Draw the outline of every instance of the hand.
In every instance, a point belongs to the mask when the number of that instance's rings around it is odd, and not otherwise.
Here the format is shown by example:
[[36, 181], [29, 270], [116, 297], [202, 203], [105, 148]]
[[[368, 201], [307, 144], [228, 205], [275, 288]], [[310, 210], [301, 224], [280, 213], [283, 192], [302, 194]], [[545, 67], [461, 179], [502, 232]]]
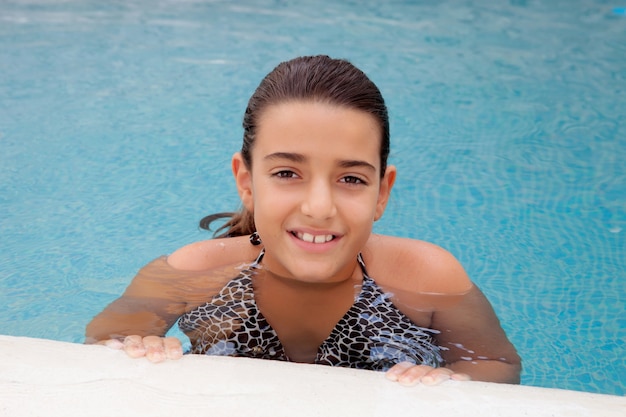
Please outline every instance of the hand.
[[100, 343], [114, 349], [124, 350], [129, 357], [134, 358], [146, 357], [151, 362], [156, 363], [161, 362], [167, 359], [174, 360], [179, 359], [183, 356], [182, 345], [180, 341], [174, 337], [169, 337], [149, 336], [143, 337], [138, 335], [126, 336], [123, 341], [116, 339], [109, 339]]
[[416, 365], [409, 362], [402, 362], [395, 365], [384, 374], [388, 380], [395, 381], [406, 386], [412, 386], [421, 383], [425, 385], [436, 385], [448, 380], [466, 381], [470, 380], [469, 375], [462, 373], [456, 373], [450, 369], [444, 367], [436, 368], [424, 365]]

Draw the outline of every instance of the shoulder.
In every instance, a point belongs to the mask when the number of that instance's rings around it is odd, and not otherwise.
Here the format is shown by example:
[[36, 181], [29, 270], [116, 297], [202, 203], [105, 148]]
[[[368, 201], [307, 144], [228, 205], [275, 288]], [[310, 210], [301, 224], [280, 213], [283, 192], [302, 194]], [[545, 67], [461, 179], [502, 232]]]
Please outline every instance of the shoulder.
[[201, 241], [189, 244], [175, 251], [167, 257], [167, 263], [173, 268], [181, 270], [194, 271], [200, 271], [218, 268], [222, 266], [235, 264], [241, 262], [250, 262], [254, 260], [260, 251], [259, 247], [252, 246], [247, 236], [236, 237]]
[[200, 305], [215, 294], [219, 292], [227, 282], [240, 273], [241, 265], [251, 263], [261, 250], [251, 245], [247, 237], [237, 238], [217, 239], [197, 242], [185, 246], [177, 250], [167, 257], [161, 257], [144, 266], [133, 279], [125, 291], [123, 297], [133, 301], [138, 298], [161, 302], [174, 302], [187, 307]]
[[384, 286], [423, 293], [454, 294], [464, 293], [470, 290], [473, 284], [459, 261], [449, 252], [441, 247], [431, 243], [420, 240], [372, 234], [363, 253], [364, 258], [369, 274], [380, 284]]

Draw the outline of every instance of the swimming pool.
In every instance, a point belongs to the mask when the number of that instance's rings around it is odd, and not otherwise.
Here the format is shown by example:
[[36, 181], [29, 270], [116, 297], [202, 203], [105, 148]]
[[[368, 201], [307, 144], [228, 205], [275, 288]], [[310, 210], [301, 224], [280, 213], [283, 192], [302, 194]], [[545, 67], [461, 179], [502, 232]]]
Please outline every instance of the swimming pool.
[[523, 384], [624, 395], [626, 387], [626, 183], [625, 156], [626, 18], [615, 1], [512, 1], [494, 5], [488, 0], [419, 2], [247, 1], [241, 2], [140, 0], [122, 2], [18, 0], [0, 2], [0, 287], [0, 333], [82, 342], [85, 323], [122, 291], [141, 265], [188, 242], [210, 237], [196, 227], [204, 214], [233, 209], [239, 204], [229, 172], [229, 160], [241, 140], [240, 120], [247, 99], [260, 80], [276, 63], [297, 55], [323, 53], [352, 60], [379, 85], [389, 104], [392, 127], [392, 161], [400, 173], [389, 208], [377, 231], [430, 240], [453, 251], [493, 303], [503, 325], [524, 359]]

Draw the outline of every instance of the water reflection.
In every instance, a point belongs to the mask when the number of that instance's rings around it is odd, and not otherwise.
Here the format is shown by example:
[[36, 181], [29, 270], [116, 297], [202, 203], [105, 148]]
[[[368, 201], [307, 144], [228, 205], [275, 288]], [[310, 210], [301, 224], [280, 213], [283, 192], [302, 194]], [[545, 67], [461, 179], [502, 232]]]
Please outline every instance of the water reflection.
[[[397, 363], [405, 361], [433, 366], [441, 366], [447, 362], [484, 360], [507, 361], [516, 356], [513, 350], [499, 343], [489, 344], [489, 336], [472, 330], [472, 318], [481, 313], [474, 310], [477, 304], [489, 306], [479, 289], [474, 286], [461, 293], [446, 294], [415, 292], [401, 288], [381, 287], [371, 278], [357, 269], [353, 277], [343, 282], [321, 285], [297, 285], [273, 274], [258, 263], [238, 263], [204, 271], [182, 271], [171, 267], [164, 256], [143, 267], [122, 296], [111, 304], [90, 323], [87, 330], [88, 340], [122, 337], [129, 334], [164, 335], [176, 322], [191, 341], [191, 353], [247, 357], [322, 364], [384, 371]], [[446, 324], [460, 319], [467, 318], [468, 327], [462, 322], [452, 327]], [[497, 319], [492, 323], [494, 333], [502, 332]]]

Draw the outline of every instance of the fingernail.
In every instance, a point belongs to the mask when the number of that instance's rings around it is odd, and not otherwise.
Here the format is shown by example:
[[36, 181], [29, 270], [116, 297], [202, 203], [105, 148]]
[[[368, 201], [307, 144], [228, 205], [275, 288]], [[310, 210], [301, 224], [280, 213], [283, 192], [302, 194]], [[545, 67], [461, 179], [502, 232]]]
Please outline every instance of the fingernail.
[[418, 381], [411, 378], [401, 378], [397, 380], [401, 385], [406, 386], [412, 386], [417, 385]]
[[146, 355], [147, 359], [151, 362], [156, 363], [162, 362], [166, 359], [166, 355], [162, 352], [156, 351], [157, 352], [152, 351], [154, 352], [148, 352]]
[[112, 349], [120, 350], [121, 349], [125, 346], [124, 345], [120, 340], [116, 339], [108, 339], [110, 340], [106, 340], [104, 344], [108, 347]]
[[176, 360], [182, 358], [183, 354], [182, 350], [176, 350], [174, 351], [168, 351], [167, 350], [166, 355], [168, 359]]
[[434, 377], [430, 376], [425, 376], [421, 378], [421, 383], [423, 383], [425, 385], [432, 385], [436, 383], [436, 381]]
[[389, 380], [393, 381], [397, 381], [398, 380], [398, 376], [397, 373], [388, 371], [388, 372], [385, 373], [385, 377]]

